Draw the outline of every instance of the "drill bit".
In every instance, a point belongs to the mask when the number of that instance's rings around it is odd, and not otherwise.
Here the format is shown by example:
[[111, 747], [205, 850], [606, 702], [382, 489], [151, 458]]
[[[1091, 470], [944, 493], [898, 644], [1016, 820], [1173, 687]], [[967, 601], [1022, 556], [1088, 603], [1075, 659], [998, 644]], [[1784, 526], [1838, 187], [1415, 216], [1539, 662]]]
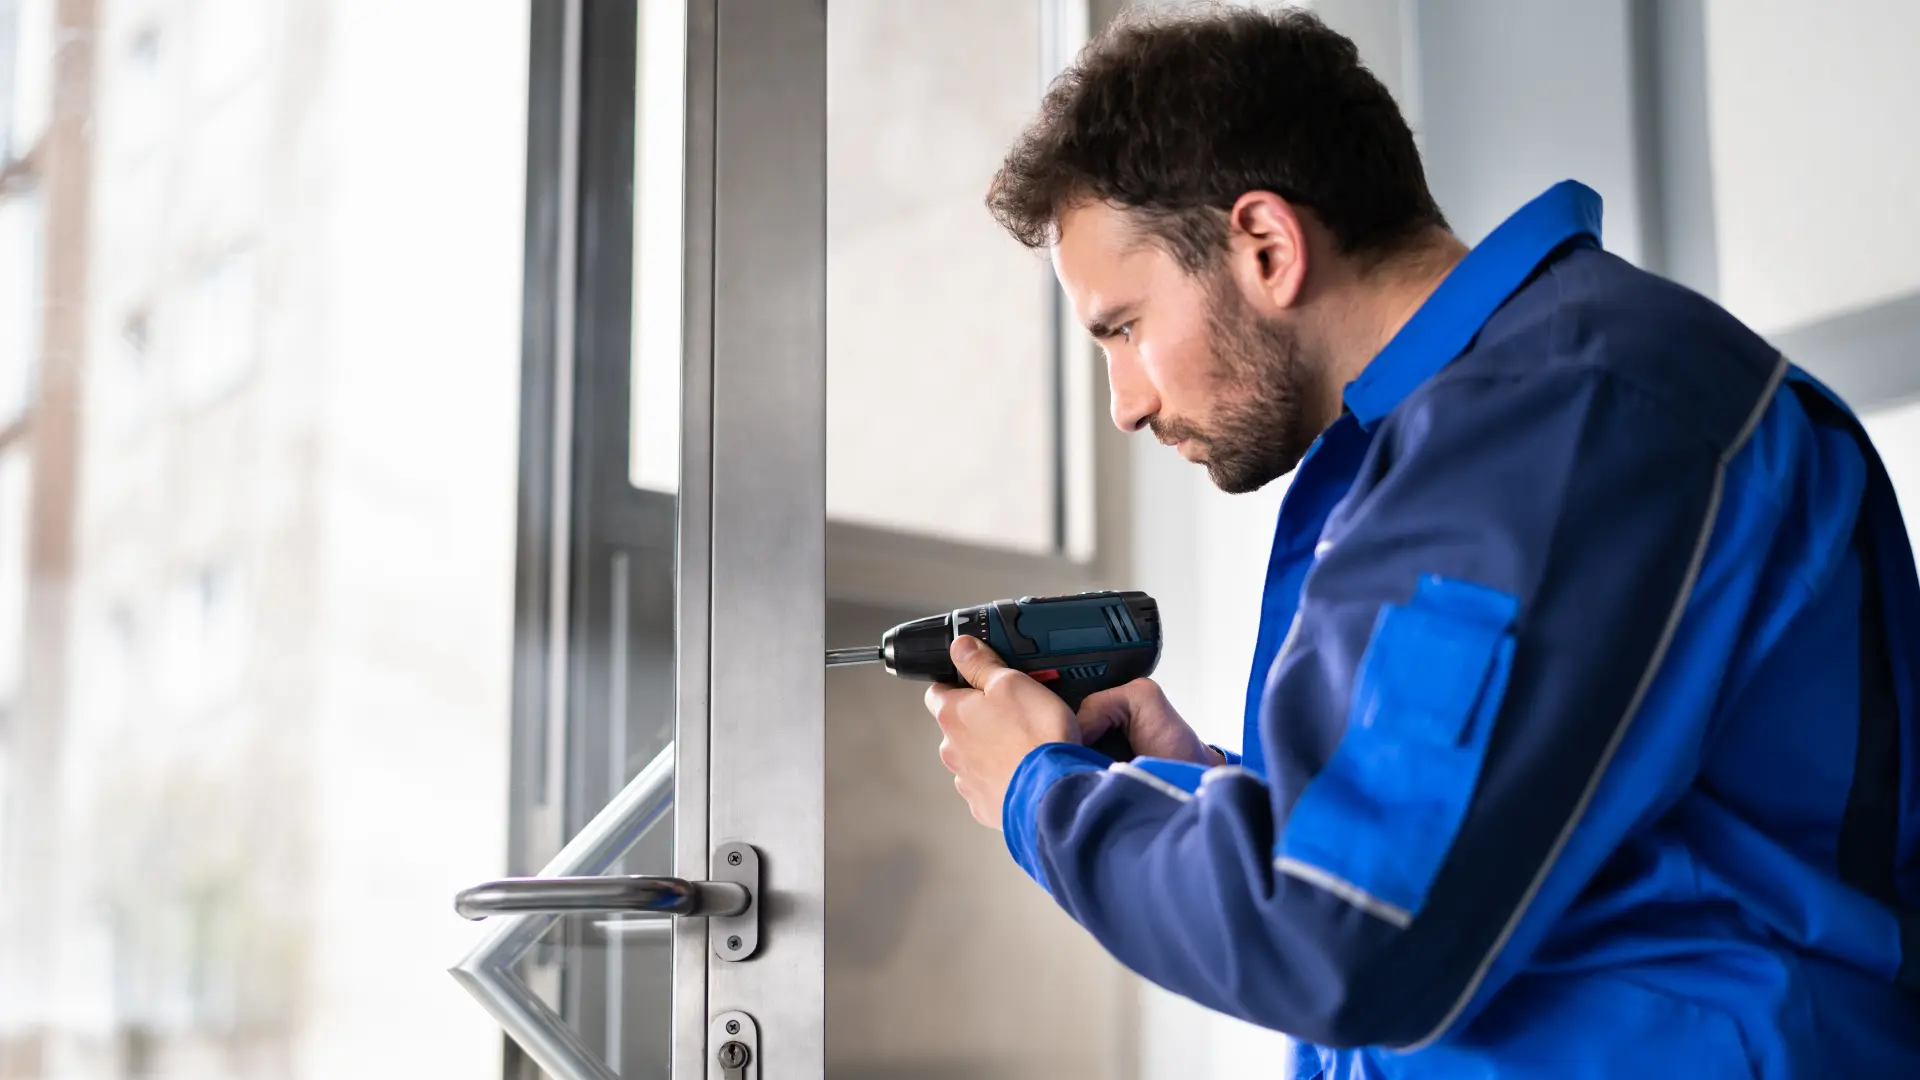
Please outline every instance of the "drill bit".
[[876, 647], [867, 646], [850, 648], [832, 649], [826, 652], [826, 666], [832, 667], [882, 662], [883, 650]]

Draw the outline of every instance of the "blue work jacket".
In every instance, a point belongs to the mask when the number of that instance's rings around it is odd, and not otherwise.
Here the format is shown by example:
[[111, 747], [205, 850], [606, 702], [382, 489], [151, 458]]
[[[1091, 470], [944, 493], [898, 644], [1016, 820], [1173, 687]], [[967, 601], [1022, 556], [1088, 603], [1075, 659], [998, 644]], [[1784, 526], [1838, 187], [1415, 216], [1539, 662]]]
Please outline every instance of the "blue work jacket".
[[1003, 805], [1006, 840], [1014, 858], [1119, 960], [1152, 981], [1210, 1007], [1295, 1037], [1298, 1078], [1920, 1077], [1920, 809], [1915, 659], [1920, 657], [1920, 585], [1889, 479], [1858, 422], [1838, 400], [1715, 304], [1602, 251], [1599, 197], [1569, 181], [1531, 201], [1474, 249], [1344, 393], [1345, 409], [1299, 466], [1282, 506], [1269, 565], [1241, 759], [1216, 768], [1149, 758], [1118, 764], [1078, 745], [1048, 744], [1022, 761]]

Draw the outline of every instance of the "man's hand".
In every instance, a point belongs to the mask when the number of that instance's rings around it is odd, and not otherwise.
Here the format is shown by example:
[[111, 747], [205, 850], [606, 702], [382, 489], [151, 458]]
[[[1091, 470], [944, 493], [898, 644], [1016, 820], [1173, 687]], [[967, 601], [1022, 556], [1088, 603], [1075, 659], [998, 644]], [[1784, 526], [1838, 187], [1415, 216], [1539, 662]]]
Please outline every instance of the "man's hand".
[[977, 822], [999, 830], [1005, 793], [1020, 762], [1036, 747], [1053, 742], [1080, 743], [1080, 734], [1073, 714], [1059, 697], [1024, 674], [1007, 668], [994, 651], [972, 636], [959, 636], [949, 651], [958, 671], [974, 689], [936, 684], [927, 691], [926, 704], [944, 733], [939, 753]]
[[1082, 704], [1077, 717], [1082, 739], [1089, 745], [1115, 726], [1122, 730], [1138, 756], [1194, 762], [1210, 766], [1222, 764], [1225, 760], [1201, 739], [1173, 708], [1157, 684], [1150, 679], [1144, 678], [1088, 696]]

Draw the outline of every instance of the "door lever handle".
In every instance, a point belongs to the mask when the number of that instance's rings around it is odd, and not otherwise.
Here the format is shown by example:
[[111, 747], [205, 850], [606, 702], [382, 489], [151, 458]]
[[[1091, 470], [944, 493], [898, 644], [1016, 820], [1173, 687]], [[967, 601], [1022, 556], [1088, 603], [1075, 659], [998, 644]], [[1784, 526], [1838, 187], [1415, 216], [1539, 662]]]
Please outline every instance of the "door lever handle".
[[619, 875], [518, 877], [489, 881], [460, 891], [454, 901], [456, 913], [472, 921], [507, 915], [524, 916], [626, 912], [667, 917], [706, 918], [714, 952], [723, 961], [743, 961], [755, 953], [759, 940], [760, 858], [755, 848], [743, 842], [725, 842], [713, 851], [709, 880], [694, 881], [670, 876]]
[[455, 909], [459, 915], [475, 921], [498, 914], [606, 912], [633, 912], [686, 917], [733, 917], [747, 912], [753, 897], [745, 884], [723, 881], [690, 881], [674, 877], [629, 875], [619, 876], [509, 878], [487, 882], [463, 890], [455, 897]]

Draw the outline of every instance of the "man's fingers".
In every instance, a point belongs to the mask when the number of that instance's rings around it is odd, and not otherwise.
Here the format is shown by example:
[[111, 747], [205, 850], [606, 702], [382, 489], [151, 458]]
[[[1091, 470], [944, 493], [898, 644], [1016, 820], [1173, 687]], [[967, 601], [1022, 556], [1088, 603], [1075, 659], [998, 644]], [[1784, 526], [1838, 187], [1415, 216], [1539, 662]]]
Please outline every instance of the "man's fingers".
[[967, 687], [958, 687], [936, 682], [931, 685], [924, 695], [924, 702], [927, 709], [938, 720], [943, 720], [950, 715], [958, 700], [965, 695], [976, 692]]
[[1091, 744], [1113, 727], [1125, 730], [1132, 711], [1130, 698], [1126, 685], [1096, 692], [1084, 699], [1077, 714], [1083, 744]]
[[1110, 729], [1116, 728], [1131, 735], [1133, 719], [1145, 708], [1149, 707], [1159, 693], [1157, 685], [1146, 677], [1087, 696], [1077, 714], [1084, 744], [1091, 744]]
[[983, 642], [969, 635], [958, 636], [950, 648], [950, 656], [959, 672], [972, 687], [984, 691], [999, 672], [1009, 670], [997, 654]]

